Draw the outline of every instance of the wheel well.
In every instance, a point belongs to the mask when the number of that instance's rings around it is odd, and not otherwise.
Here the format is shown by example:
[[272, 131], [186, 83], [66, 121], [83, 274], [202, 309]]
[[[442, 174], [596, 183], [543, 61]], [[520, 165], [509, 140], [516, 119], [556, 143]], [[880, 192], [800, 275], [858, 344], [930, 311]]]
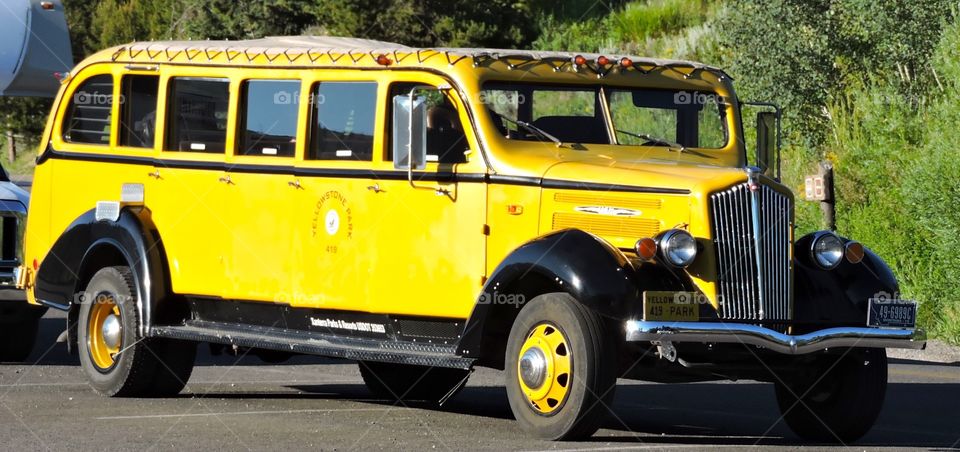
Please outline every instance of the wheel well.
[[513, 324], [521, 309], [534, 298], [543, 294], [557, 292], [565, 292], [559, 284], [551, 277], [538, 273], [531, 272], [506, 285], [495, 294], [485, 294], [489, 297], [500, 295], [507, 296], [507, 299], [520, 300], [516, 303], [501, 302], [495, 298], [489, 300], [490, 308], [487, 314], [481, 339], [482, 348], [479, 363], [483, 365], [502, 370], [504, 366], [505, 352], [508, 337]]
[[123, 253], [113, 245], [102, 243], [89, 250], [80, 266], [74, 291], [74, 295], [67, 316], [68, 349], [72, 351], [77, 349], [78, 332], [77, 323], [79, 316], [79, 307], [78, 298], [96, 272], [103, 268], [113, 266], [126, 266], [130, 265]]

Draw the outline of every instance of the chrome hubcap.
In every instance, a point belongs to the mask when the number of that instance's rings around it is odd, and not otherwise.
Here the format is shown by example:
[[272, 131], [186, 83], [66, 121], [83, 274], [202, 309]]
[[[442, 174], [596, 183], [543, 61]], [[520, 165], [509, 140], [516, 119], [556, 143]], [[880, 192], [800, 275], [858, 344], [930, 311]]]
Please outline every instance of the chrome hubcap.
[[546, 374], [546, 359], [544, 354], [539, 347], [530, 347], [522, 356], [519, 364], [520, 376], [526, 386], [532, 389], [536, 389], [542, 386], [545, 380]]
[[121, 341], [122, 329], [120, 322], [119, 317], [114, 314], [112, 314], [104, 319], [102, 327], [102, 336], [107, 347], [111, 348], [115, 348], [119, 347]]

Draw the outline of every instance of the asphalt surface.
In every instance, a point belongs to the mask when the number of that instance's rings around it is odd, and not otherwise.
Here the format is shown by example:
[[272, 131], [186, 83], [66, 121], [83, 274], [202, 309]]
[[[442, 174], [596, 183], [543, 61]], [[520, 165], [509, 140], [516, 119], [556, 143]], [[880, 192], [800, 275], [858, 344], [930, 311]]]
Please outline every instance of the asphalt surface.
[[[481, 369], [474, 373], [467, 387], [440, 410], [392, 404], [369, 395], [353, 363], [300, 356], [284, 365], [266, 365], [252, 357], [211, 356], [203, 346], [194, 373], [181, 397], [166, 399], [113, 399], [97, 396], [87, 384], [76, 358], [67, 354], [65, 345], [54, 343], [63, 326], [62, 313], [51, 312], [42, 320], [41, 336], [30, 362], [0, 364], [0, 449], [5, 450], [319, 450], [377, 449], [382, 450], [526, 450], [703, 449], [712, 446], [738, 450], [757, 445], [765, 449], [819, 449], [831, 446], [800, 442], [779, 420], [772, 385], [753, 382], [666, 385], [621, 381], [613, 409], [615, 416], [589, 442], [551, 443], [527, 437], [513, 421], [499, 372]], [[891, 383], [885, 407], [875, 428], [852, 449], [951, 449], [960, 447], [960, 365], [897, 360], [891, 369]]]

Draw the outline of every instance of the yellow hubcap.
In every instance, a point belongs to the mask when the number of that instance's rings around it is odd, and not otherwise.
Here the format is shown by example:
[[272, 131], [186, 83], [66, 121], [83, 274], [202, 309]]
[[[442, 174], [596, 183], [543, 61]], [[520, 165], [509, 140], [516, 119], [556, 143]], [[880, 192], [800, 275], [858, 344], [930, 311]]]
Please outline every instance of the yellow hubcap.
[[571, 359], [571, 351], [564, 336], [557, 327], [549, 323], [541, 323], [532, 329], [519, 352], [517, 368], [518, 382], [522, 391], [533, 408], [544, 415], [552, 413], [561, 407], [569, 391], [572, 376]]
[[121, 312], [113, 297], [105, 293], [96, 297], [92, 305], [88, 326], [88, 346], [93, 363], [99, 368], [105, 370], [109, 369], [115, 364], [115, 358], [122, 346], [122, 337], [120, 328]]

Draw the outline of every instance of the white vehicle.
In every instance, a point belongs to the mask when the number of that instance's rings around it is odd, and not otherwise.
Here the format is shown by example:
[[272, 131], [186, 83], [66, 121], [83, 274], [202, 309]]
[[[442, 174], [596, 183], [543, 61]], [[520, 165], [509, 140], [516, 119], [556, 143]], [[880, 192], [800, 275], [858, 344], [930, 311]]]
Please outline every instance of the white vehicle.
[[[73, 63], [63, 6], [59, 0], [0, 0], [0, 96], [53, 97], [60, 87], [55, 73], [71, 70]], [[32, 352], [40, 318], [46, 310], [27, 304], [24, 291], [16, 289], [20, 276], [19, 267], [22, 262], [22, 238], [25, 227], [29, 194], [11, 181], [6, 171], [0, 167], [0, 361], [22, 361]]]

